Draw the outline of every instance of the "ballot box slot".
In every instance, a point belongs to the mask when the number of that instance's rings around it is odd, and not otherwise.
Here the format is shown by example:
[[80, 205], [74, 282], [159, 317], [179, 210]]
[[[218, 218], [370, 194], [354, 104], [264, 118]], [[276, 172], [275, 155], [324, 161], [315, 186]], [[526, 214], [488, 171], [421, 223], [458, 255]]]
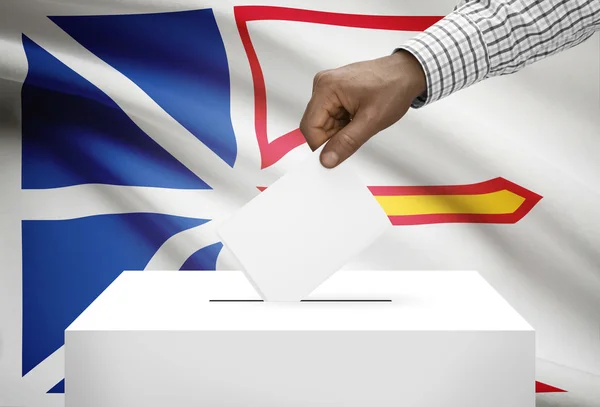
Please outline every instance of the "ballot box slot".
[[[299, 302], [324, 303], [390, 303], [393, 301], [390, 299], [308, 299], [306, 300], [302, 300]], [[208, 302], [224, 303], [231, 302], [264, 302], [264, 300], [244, 299], [213, 299]]]
[[301, 300], [301, 302], [358, 302], [362, 303], [367, 302], [367, 303], [372, 302], [376, 303], [385, 302], [392, 302], [392, 300], [388, 299], [308, 299], [306, 300]]

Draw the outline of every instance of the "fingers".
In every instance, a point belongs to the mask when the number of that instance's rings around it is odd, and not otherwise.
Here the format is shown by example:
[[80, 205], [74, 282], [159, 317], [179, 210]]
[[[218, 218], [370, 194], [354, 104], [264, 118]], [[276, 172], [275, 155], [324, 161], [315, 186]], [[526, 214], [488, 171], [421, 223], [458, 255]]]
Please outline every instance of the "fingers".
[[315, 78], [313, 84], [313, 93], [302, 118], [300, 124], [300, 131], [304, 136], [309, 146], [313, 151], [317, 149], [329, 139], [326, 129], [326, 125], [330, 117], [330, 110], [337, 108], [333, 104], [334, 97], [332, 95], [333, 91], [329, 87], [319, 86], [319, 81], [323, 73], [319, 73]]
[[330, 139], [323, 149], [320, 157], [322, 165], [327, 168], [334, 168], [352, 155], [367, 141], [377, 133], [377, 129], [372, 125], [372, 121], [366, 115], [359, 112], [355, 118]]
[[325, 70], [326, 71], [321, 71], [316, 74], [313, 80], [313, 86], [312, 91], [314, 94], [314, 92], [318, 85], [321, 78], [329, 71]]
[[327, 141], [329, 137], [326, 131], [325, 131], [323, 123], [325, 123], [328, 117], [328, 112], [324, 109], [315, 107], [319, 105], [319, 101], [313, 98], [309, 103], [304, 114], [299, 127], [301, 132], [305, 138], [308, 145], [314, 151]]
[[[349, 157], [372, 136], [376, 134], [377, 130], [374, 125], [375, 121], [371, 118], [367, 109], [356, 113], [354, 106], [346, 100], [347, 106], [343, 105], [338, 94], [340, 92], [344, 94], [343, 88], [336, 81], [337, 76], [330, 71], [318, 72], [313, 81], [313, 92], [300, 124], [300, 129], [310, 147], [314, 151], [326, 143], [321, 156], [321, 164], [327, 168], [332, 168], [338, 165]], [[357, 117], [351, 118], [355, 112]]]

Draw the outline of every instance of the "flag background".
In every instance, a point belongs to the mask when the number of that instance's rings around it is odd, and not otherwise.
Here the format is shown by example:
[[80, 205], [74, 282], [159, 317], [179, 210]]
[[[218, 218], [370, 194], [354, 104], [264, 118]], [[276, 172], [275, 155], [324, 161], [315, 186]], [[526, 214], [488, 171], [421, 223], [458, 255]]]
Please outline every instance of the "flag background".
[[[451, 11], [455, 1], [267, 1], [254, 8], [252, 2], [142, 0], [85, 2], [4, 1], [0, 6], [0, 262], [0, 406], [62, 406], [62, 330], [124, 269], [225, 269], [237, 266], [215, 236], [215, 225], [309, 153], [296, 132], [316, 71], [387, 54], [419, 29]], [[600, 42], [597, 34], [588, 42], [506, 77], [491, 79], [416, 112], [377, 136], [358, 153], [369, 186], [386, 207], [397, 226], [346, 268], [387, 269], [476, 269], [536, 328], [540, 380], [570, 392], [540, 395], [538, 405], [595, 405], [600, 371], [600, 253], [599, 178]], [[471, 198], [485, 193], [488, 199]], [[268, 6], [292, 7], [292, 11]]]

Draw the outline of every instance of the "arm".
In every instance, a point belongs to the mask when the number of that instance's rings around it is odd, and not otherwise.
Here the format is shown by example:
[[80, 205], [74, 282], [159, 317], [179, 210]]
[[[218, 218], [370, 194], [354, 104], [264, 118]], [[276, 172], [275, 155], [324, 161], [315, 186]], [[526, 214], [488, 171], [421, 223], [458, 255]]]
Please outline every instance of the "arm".
[[525, 66], [579, 44], [591, 37], [600, 27], [600, 0], [462, 0], [452, 13], [399, 48], [408, 51], [418, 59], [426, 75], [427, 89], [425, 93], [414, 100], [412, 106], [417, 108], [433, 102], [487, 78], [514, 73]]
[[389, 56], [349, 65], [317, 74], [313, 84], [313, 93], [300, 124], [300, 129], [313, 151], [327, 142], [321, 154], [321, 163], [329, 168], [337, 166], [350, 156], [372, 137], [401, 119], [411, 107], [419, 108], [490, 77], [513, 73], [527, 65], [583, 42], [600, 28], [600, 0], [462, 0], [452, 13], [412, 39]]

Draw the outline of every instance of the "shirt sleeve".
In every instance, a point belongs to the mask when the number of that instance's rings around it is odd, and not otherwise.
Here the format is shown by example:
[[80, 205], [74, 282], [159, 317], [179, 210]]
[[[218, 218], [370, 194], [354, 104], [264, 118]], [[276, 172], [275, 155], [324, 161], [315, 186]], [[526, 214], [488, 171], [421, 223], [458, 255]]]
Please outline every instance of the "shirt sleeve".
[[472, 85], [486, 78], [514, 73], [525, 66], [579, 44], [591, 37], [600, 27], [600, 0], [461, 0], [452, 13], [395, 50], [406, 50], [415, 56], [422, 66], [426, 76], [427, 86], [426, 92], [414, 101], [412, 107], [418, 108], [439, 100], [459, 90]]

